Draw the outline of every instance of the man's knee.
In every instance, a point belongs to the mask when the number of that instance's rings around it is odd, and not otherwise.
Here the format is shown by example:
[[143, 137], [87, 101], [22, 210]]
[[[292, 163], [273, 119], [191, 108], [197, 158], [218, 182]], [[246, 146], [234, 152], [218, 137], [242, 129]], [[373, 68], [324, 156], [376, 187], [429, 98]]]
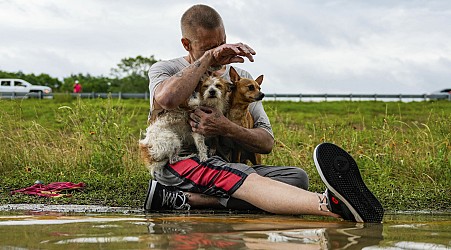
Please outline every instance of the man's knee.
[[[296, 167], [281, 167], [278, 170], [264, 176], [296, 187], [306, 190], [308, 190], [309, 184], [309, 179], [307, 174], [303, 169]], [[256, 175], [252, 175], [253, 178], [259, 178], [263, 177], [257, 174]], [[248, 178], [251, 176], [250, 174]]]
[[309, 184], [309, 179], [308, 175], [303, 169], [297, 168], [298, 171], [294, 174], [296, 175], [295, 179], [297, 180], [295, 184], [294, 185], [305, 190], [308, 190]]
[[[309, 184], [309, 180], [308, 175], [303, 169], [296, 167], [288, 167], [287, 171], [287, 175], [285, 177], [282, 181], [293, 186], [304, 189], [304, 190], [308, 190]], [[289, 178], [286, 177], [290, 176], [289, 177]]]

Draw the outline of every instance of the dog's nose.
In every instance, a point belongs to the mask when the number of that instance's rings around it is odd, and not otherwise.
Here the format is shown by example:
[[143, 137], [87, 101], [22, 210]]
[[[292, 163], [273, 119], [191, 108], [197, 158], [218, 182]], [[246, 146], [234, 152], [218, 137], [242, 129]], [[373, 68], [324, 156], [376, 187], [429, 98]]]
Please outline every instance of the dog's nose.
[[214, 96], [216, 93], [216, 91], [214, 90], [210, 90], [209, 92], [210, 96]]
[[265, 94], [264, 93], [260, 93], [258, 97], [257, 96], [257, 100], [262, 100], [264, 98]]

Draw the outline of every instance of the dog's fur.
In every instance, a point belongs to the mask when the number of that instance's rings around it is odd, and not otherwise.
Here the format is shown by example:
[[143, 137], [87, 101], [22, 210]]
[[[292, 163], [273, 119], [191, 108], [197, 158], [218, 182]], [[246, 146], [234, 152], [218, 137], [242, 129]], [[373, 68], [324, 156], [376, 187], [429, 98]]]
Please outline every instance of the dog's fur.
[[187, 108], [180, 107], [173, 110], [167, 110], [163, 112], [147, 127], [145, 138], [139, 141], [142, 158], [153, 176], [155, 170], [162, 167], [169, 162], [172, 163], [194, 156], [179, 157], [179, 153], [182, 146], [190, 145], [194, 144], [198, 151], [198, 156], [201, 161], [205, 161], [208, 157], [208, 149], [205, 143], [205, 139], [203, 135], [193, 132], [189, 123], [189, 116], [191, 111], [199, 106], [206, 106], [213, 107], [224, 113], [228, 107], [227, 97], [228, 97], [230, 84], [222, 78], [210, 76], [203, 78], [199, 84], [196, 91], [186, 104], [180, 106], [187, 106]]
[[[230, 67], [230, 77], [233, 84], [231, 89], [229, 109], [227, 116], [234, 123], [247, 128], [253, 128], [254, 124], [254, 120], [249, 110], [249, 105], [253, 102], [258, 101], [263, 99], [264, 95], [261, 91], [261, 86], [263, 79], [263, 75], [261, 75], [255, 80], [247, 78], [241, 78], [234, 68]], [[244, 151], [239, 145], [234, 145], [234, 149], [232, 153], [232, 162], [238, 162], [245, 163], [248, 159], [253, 165], [261, 164], [261, 154], [255, 154]]]

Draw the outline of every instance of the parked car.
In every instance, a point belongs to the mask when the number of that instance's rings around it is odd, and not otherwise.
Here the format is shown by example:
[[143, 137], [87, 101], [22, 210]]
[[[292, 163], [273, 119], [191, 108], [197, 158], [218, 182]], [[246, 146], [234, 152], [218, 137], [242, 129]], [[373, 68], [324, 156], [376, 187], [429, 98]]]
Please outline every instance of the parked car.
[[430, 99], [436, 100], [441, 99], [446, 99], [451, 100], [451, 88], [447, 88], [445, 89], [444, 89], [432, 92], [430, 95], [431, 95]]
[[32, 96], [42, 98], [52, 98], [52, 89], [46, 86], [34, 85], [24, 80], [20, 79], [0, 79], [0, 97], [5, 97], [9, 98], [14, 97], [27, 97]]

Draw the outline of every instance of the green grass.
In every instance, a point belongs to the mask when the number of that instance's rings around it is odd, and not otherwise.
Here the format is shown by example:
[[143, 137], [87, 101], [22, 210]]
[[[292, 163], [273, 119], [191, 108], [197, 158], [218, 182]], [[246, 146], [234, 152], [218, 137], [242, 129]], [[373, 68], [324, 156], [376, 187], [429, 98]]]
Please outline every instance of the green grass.
[[[101, 100], [60, 98], [52, 100], [0, 100], [0, 204], [17, 203], [90, 204], [141, 207], [150, 175], [139, 159], [137, 144], [145, 127], [148, 113], [148, 100], [119, 100], [115, 99]], [[310, 175], [310, 190], [321, 192], [325, 188], [316, 172], [312, 158], [313, 150], [316, 145], [325, 141], [336, 143], [353, 155], [360, 166], [362, 175], [367, 184], [388, 210], [444, 210], [450, 208], [451, 150], [451, 102], [413, 102], [409, 103], [391, 102], [268, 102], [263, 103], [273, 125], [276, 141], [273, 152], [263, 158], [264, 164], [295, 166], [305, 169]], [[81, 192], [77, 192], [70, 198], [42, 198], [24, 195], [10, 195], [10, 191], [32, 185], [37, 179], [47, 183], [57, 181], [85, 182], [88, 186]]]

